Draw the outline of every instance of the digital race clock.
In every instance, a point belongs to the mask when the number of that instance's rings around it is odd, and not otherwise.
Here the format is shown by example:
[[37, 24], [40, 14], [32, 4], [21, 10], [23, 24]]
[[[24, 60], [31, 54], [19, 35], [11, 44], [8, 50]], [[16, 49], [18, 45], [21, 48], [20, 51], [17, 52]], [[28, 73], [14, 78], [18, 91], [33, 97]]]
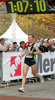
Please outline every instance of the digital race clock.
[[[7, 11], [8, 13], [18, 13], [18, 14], [37, 14], [37, 13], [51, 13], [51, 12], [54, 13], [55, 12], [55, 5], [52, 5], [54, 2], [52, 2], [53, 0], [8, 0], [6, 1]], [[50, 2], [50, 3], [49, 2]], [[50, 4], [50, 5], [49, 5]]]
[[11, 0], [7, 1], [6, 0], [7, 12], [10, 13], [15, 13], [15, 12], [19, 14], [31, 14], [34, 13], [32, 14], [37, 13], [45, 13], [47, 10], [47, 0], [14, 0], [10, 1]]

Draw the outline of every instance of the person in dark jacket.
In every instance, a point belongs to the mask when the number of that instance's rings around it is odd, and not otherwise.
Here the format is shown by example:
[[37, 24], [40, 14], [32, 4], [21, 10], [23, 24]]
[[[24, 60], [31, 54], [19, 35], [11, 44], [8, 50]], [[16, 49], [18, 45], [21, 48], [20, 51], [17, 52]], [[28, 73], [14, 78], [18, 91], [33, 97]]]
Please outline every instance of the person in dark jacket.
[[39, 49], [42, 53], [47, 52], [48, 52], [49, 48], [48, 50], [49, 43], [49, 39], [47, 39], [46, 43], [45, 43], [39, 47]]
[[49, 51], [54, 52], [55, 50], [53, 43], [53, 40], [51, 39], [49, 39], [49, 46], [48, 47]]
[[23, 41], [20, 42], [20, 47], [18, 47], [16, 51], [20, 51], [20, 52], [24, 50], [25, 49], [24, 46], [25, 42]]
[[[52, 39], [48, 39], [45, 44], [45, 47], [46, 45], [49, 51], [54, 52], [55, 51], [55, 47], [54, 49], [53, 46], [54, 48], [53, 41]], [[50, 76], [52, 75], [48, 75], [43, 77], [45, 78], [43, 79], [51, 80]], [[46, 44], [48, 41], [48, 47]]]

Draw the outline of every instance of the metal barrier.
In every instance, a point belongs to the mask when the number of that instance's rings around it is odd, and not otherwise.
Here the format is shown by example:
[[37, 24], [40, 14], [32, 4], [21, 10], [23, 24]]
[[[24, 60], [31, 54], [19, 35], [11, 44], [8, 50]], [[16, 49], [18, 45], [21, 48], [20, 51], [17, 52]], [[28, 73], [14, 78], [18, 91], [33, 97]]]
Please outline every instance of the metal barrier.
[[2, 53], [0, 53], [0, 85], [3, 81], [3, 73], [2, 62]]

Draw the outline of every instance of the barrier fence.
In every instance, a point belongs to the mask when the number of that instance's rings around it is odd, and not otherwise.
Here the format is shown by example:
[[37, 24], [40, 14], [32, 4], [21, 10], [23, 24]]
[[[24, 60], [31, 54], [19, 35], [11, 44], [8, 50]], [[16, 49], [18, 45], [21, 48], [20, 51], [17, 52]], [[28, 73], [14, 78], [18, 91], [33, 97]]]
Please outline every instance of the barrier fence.
[[2, 53], [0, 53], [0, 85], [2, 83], [3, 79], [3, 73], [2, 62]]
[[[24, 57], [21, 57], [21, 56], [23, 52], [5, 52], [1, 54], [0, 55], [0, 76], [1, 78], [0, 78], [2, 82], [2, 75], [3, 73], [3, 81], [8, 81], [18, 79], [22, 79], [23, 73], [23, 67], [25, 55]], [[41, 53], [41, 55], [37, 55], [36, 58], [37, 69], [36, 72], [39, 73], [39, 74], [44, 76], [45, 75], [55, 74], [55, 52], [47, 52], [45, 53]], [[33, 76], [32, 72], [31, 67], [30, 67], [27, 74], [27, 78], [29, 78], [33, 77]], [[3, 54], [3, 58], [2, 56]], [[3, 68], [3, 72], [2, 70]]]

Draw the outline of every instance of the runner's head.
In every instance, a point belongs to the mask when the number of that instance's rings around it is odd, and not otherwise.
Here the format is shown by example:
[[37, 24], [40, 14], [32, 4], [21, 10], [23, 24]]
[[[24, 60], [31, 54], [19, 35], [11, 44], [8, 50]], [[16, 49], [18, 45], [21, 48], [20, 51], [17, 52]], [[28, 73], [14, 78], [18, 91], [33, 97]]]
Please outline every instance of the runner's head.
[[28, 39], [29, 43], [34, 42], [34, 35], [33, 34], [29, 34], [28, 37]]

